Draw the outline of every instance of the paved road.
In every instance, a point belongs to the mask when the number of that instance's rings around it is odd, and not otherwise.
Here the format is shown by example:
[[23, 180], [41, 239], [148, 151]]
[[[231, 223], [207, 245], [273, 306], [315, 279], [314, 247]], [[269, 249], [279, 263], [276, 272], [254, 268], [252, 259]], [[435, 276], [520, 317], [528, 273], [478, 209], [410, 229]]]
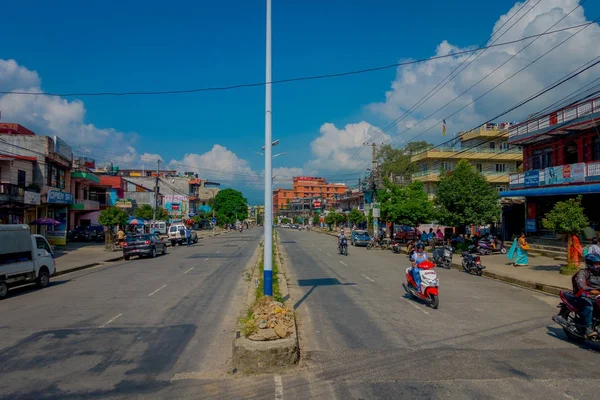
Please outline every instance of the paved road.
[[279, 230], [281, 241], [291, 263], [289, 278], [293, 285], [291, 292], [302, 326], [304, 375], [283, 376], [282, 384], [286, 398], [306, 398], [306, 392], [313, 398], [364, 399], [426, 398], [453, 399], [474, 398], [583, 399], [600, 390], [600, 377], [595, 367], [600, 359], [599, 347], [579, 347], [566, 341], [562, 332], [550, 319], [556, 311], [557, 298], [453, 270], [440, 270], [440, 307], [437, 311], [406, 297], [401, 286], [408, 263], [407, 257], [386, 251], [350, 247], [348, 258], [336, 253], [336, 238], [312, 232]]
[[[124, 398], [196, 398], [219, 397], [211, 381], [228, 381], [230, 349], [237, 318], [240, 314], [247, 285], [242, 274], [258, 246], [260, 231], [256, 229], [204, 239], [192, 247], [170, 247], [167, 256], [111, 264], [56, 277], [49, 288], [43, 290], [17, 289], [0, 306], [0, 398], [21, 399]], [[219, 384], [232, 393], [237, 391], [235, 383]], [[272, 378], [265, 390], [273, 392]]]

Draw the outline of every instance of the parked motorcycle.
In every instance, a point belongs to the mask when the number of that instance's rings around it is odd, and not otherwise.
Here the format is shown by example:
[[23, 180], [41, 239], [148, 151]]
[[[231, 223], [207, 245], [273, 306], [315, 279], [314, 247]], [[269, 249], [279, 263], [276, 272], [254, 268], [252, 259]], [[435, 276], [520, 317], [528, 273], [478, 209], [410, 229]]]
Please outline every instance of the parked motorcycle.
[[478, 275], [482, 277], [483, 271], [486, 267], [481, 264], [481, 260], [480, 256], [474, 255], [466, 251], [462, 253], [463, 260], [462, 258], [462, 265], [464, 270], [468, 273], [474, 273]]
[[439, 290], [438, 292], [439, 281], [437, 274], [433, 269], [436, 266], [431, 261], [427, 260], [419, 263], [421, 282], [421, 289], [417, 288], [411, 272], [411, 268], [406, 268], [406, 283], [402, 284], [405, 291], [411, 295], [411, 297], [420, 299], [426, 302], [431, 308], [436, 309], [439, 307]]
[[[568, 339], [575, 342], [582, 342], [586, 340], [586, 337], [584, 333], [584, 327], [582, 324], [582, 319], [579, 313], [580, 311], [578, 306], [577, 297], [570, 291], [560, 291], [559, 295], [562, 302], [557, 307], [561, 309], [558, 314], [551, 319], [562, 327]], [[600, 333], [600, 317], [597, 311], [600, 306], [600, 296], [597, 296], [594, 300], [595, 304], [594, 307], [592, 327], [593, 330]], [[595, 342], [600, 342], [600, 335], [597, 335], [588, 340]]]
[[339, 254], [341, 254], [347, 256], [348, 254], [348, 246], [347, 241], [344, 237], [339, 244], [338, 247]]
[[400, 242], [396, 240], [394, 240], [392, 244], [392, 249], [393, 253], [400, 253]]
[[508, 250], [500, 240], [494, 239], [494, 241], [479, 241], [477, 244], [477, 251], [482, 255], [487, 255], [491, 254], [496, 253], [506, 254]]
[[441, 267], [445, 269], [450, 269], [452, 264], [452, 260], [453, 254], [452, 248], [449, 246], [445, 246], [434, 249], [432, 254], [433, 262], [437, 265], [435, 266]]

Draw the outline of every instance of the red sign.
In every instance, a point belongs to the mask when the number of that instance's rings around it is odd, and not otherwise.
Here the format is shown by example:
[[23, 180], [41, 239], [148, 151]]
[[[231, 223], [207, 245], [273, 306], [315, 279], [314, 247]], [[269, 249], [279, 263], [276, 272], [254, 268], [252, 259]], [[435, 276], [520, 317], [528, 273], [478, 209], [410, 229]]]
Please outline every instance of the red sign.
[[313, 204], [314, 207], [316, 208], [320, 208], [321, 206], [321, 202], [319, 201], [315, 201]]
[[178, 211], [180, 209], [180, 205], [178, 204], [172, 204], [172, 207], [171, 207], [173, 211]]
[[298, 180], [316, 180], [321, 179], [317, 177], [303, 176], [299, 176], [295, 178]]

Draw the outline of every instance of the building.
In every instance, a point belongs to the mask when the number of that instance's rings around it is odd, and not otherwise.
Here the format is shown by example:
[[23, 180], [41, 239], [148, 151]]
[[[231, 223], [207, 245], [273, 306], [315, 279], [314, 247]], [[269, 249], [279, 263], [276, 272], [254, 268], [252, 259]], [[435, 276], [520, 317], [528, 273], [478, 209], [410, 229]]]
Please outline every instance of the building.
[[199, 212], [210, 213], [212, 210], [210, 205], [220, 190], [220, 183], [197, 178], [198, 177], [189, 180], [190, 189], [190, 193], [193, 198], [191, 208], [195, 213]]
[[[73, 202], [69, 207], [69, 226], [71, 230], [77, 226], [87, 226], [93, 223], [97, 223], [97, 220], [100, 208], [100, 203], [97, 199], [98, 192], [104, 192], [104, 189], [93, 185], [99, 185], [101, 180], [100, 176], [92, 172], [95, 168], [95, 160], [82, 157], [73, 161], [73, 165], [71, 171], [71, 182], [72, 192], [74, 196]], [[95, 192], [95, 196], [91, 195]]]
[[276, 214], [282, 210], [288, 209], [290, 204], [295, 197], [294, 190], [290, 189], [286, 189], [278, 188], [273, 191], [273, 214]]
[[525, 198], [524, 205], [503, 210], [503, 219], [512, 222], [514, 234], [523, 228], [532, 235], [550, 235], [542, 227], [541, 220], [557, 201], [563, 200], [582, 194], [582, 205], [593, 229], [599, 230], [600, 222], [600, 209], [596, 206], [600, 200], [600, 121], [600, 96], [549, 113], [510, 127], [509, 136], [509, 144], [523, 147], [523, 172], [511, 174], [508, 189], [499, 194], [504, 198]]
[[[124, 177], [155, 177], [157, 173], [155, 168], [153, 169], [152, 167], [145, 169], [144, 168], [140, 169], [119, 169], [118, 166], [114, 172], [118, 175]], [[159, 170], [157, 175], [164, 177], [172, 177], [181, 176], [181, 174], [178, 174], [176, 170]]]
[[295, 198], [314, 198], [319, 197], [328, 199], [332, 199], [335, 195], [345, 193], [348, 189], [347, 185], [342, 183], [327, 183], [325, 178], [319, 177], [301, 176], [293, 177], [293, 190]]
[[[0, 149], [0, 224], [16, 224], [29, 223], [35, 219], [35, 214], [36, 205], [40, 205], [40, 196], [39, 192], [41, 183], [38, 180], [37, 185], [33, 182], [34, 168], [37, 168], [37, 158], [33, 156], [26, 156], [7, 154], [3, 154]], [[26, 210], [31, 210], [26, 216]]]
[[522, 162], [522, 151], [518, 145], [509, 143], [509, 123], [498, 124], [490, 123], [475, 130], [460, 133], [453, 144], [426, 150], [411, 157], [411, 161], [417, 165], [417, 172], [412, 175], [412, 181], [423, 181], [425, 190], [430, 196], [434, 196], [440, 173], [454, 170], [459, 160], [466, 159], [480, 172], [487, 178], [488, 182], [494, 186], [499, 192], [507, 189], [509, 180], [509, 174], [516, 172]]

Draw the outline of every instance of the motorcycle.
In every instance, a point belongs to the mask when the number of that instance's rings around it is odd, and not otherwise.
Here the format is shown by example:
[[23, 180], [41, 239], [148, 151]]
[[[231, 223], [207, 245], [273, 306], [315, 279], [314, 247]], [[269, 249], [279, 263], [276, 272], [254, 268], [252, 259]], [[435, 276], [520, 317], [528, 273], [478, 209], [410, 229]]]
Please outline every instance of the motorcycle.
[[493, 253], [497, 253], [506, 254], [508, 250], [501, 241], [495, 239], [495, 243], [490, 241], [479, 241], [477, 245], [477, 251], [482, 255], [488, 255]]
[[394, 240], [392, 244], [392, 249], [393, 253], [400, 253], [400, 243], [401, 242]]
[[463, 257], [462, 262], [463, 269], [468, 273], [475, 273], [479, 276], [482, 276], [483, 271], [486, 267], [481, 264], [481, 260], [480, 256], [475, 256], [466, 251], [463, 251], [462, 256]]
[[407, 243], [407, 251], [408, 257], [410, 260], [415, 251], [416, 243], [414, 240], [409, 240]]
[[[572, 341], [581, 343], [586, 340], [590, 340], [594, 342], [600, 342], [600, 335], [587, 339], [586, 337], [584, 333], [584, 328], [582, 324], [582, 319], [579, 313], [579, 308], [577, 305], [577, 297], [570, 291], [560, 291], [559, 295], [562, 302], [557, 307], [561, 309], [558, 314], [553, 317], [553, 321], [562, 326], [567, 338]], [[598, 310], [600, 306], [600, 296], [597, 296], [594, 300], [594, 306], [592, 328], [595, 331], [600, 333], [600, 317], [598, 314]]]
[[445, 269], [450, 269], [452, 264], [452, 260], [453, 254], [452, 248], [449, 246], [445, 246], [438, 248], [434, 249], [432, 255], [433, 261], [436, 265]]
[[438, 292], [439, 281], [437, 274], [433, 269], [436, 266], [431, 261], [427, 260], [420, 263], [418, 266], [421, 279], [421, 289], [417, 288], [411, 272], [411, 268], [410, 267], [406, 269], [406, 281], [408, 282], [402, 284], [405, 291], [411, 295], [411, 297], [420, 299], [428, 303], [431, 308], [436, 309], [439, 307], [439, 290]]
[[347, 256], [348, 254], [348, 246], [347, 241], [345, 238], [339, 243], [338, 248], [339, 254], [341, 254]]

